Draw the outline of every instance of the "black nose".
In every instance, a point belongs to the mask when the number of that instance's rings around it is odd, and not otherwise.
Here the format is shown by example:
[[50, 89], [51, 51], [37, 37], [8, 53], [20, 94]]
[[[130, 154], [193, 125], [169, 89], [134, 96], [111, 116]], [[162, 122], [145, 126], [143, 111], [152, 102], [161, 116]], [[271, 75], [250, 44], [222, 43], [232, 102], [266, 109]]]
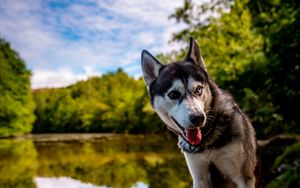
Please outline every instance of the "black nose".
[[201, 123], [203, 123], [205, 118], [203, 114], [199, 115], [192, 115], [190, 118], [191, 123], [195, 126], [199, 126], [203, 124]]

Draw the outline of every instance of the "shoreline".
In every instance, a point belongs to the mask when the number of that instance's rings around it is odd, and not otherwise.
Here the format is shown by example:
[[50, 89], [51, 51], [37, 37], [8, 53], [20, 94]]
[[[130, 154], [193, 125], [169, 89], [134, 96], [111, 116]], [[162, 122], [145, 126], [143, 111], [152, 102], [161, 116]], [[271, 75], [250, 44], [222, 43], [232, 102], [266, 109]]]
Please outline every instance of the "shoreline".
[[[0, 141], [3, 140], [25, 140], [29, 139], [35, 142], [58, 142], [79, 141], [86, 141], [109, 140], [131, 139], [142, 140], [144, 139], [157, 141], [168, 140], [173, 139], [173, 136], [169, 134], [139, 134], [119, 133], [39, 133], [35, 134], [29, 134], [16, 136], [4, 137], [0, 137]], [[280, 134], [282, 135], [277, 135], [268, 139], [257, 140], [257, 144], [259, 148], [260, 148], [275, 142], [275, 143], [281, 140], [290, 141], [300, 141], [300, 134]]]
[[171, 139], [171, 136], [167, 136], [159, 134], [139, 134], [117, 133], [39, 133], [37, 134], [30, 134], [12, 137], [4, 137], [0, 138], [0, 142], [2, 140], [25, 140], [29, 139], [33, 141], [34, 142], [54, 142], [83, 141], [87, 141], [108, 140], [116, 140], [130, 138], [130, 139], [134, 138], [138, 140], [146, 139], [149, 140], [149, 139], [154, 140], [162, 140]]

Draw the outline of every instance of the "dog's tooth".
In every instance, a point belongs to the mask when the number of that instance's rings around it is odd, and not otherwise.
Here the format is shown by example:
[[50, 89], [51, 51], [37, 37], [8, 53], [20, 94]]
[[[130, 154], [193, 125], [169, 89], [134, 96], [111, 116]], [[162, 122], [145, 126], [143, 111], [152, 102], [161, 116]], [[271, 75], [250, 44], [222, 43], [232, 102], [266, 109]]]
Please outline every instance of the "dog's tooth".
[[190, 150], [193, 151], [197, 148], [196, 147], [192, 145], [190, 145]]

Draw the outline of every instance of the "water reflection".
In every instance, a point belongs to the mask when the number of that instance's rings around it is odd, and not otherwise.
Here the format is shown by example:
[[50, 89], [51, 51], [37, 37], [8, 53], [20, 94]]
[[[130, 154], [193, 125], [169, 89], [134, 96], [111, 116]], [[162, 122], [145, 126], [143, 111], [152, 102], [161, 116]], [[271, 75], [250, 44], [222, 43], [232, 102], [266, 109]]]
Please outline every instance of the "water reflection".
[[36, 172], [37, 168], [36, 158], [37, 154], [33, 144], [31, 140], [18, 141], [14, 140], [0, 140], [0, 188], [34, 188], [35, 184], [33, 180], [33, 177]]
[[[71, 187], [71, 182], [77, 182], [79, 187], [84, 187], [89, 188], [88, 186], [97, 187], [130, 188], [134, 187], [139, 188], [149, 187], [153, 188], [170, 187], [179, 187], [177, 188], [191, 187], [191, 180], [183, 157], [180, 153], [174, 141], [154, 140], [149, 140], [139, 137], [140, 138], [126, 136], [125, 138], [87, 141], [81, 142], [77, 141], [59, 142], [34, 142], [31, 140], [24, 140], [20, 141], [14, 140], [0, 140], [0, 187], [11, 188], [41, 188], [41, 185], [48, 186], [45, 188], [55, 188], [60, 187], [51, 184], [65, 179], [66, 177], [70, 184], [61, 187]], [[38, 183], [43, 181], [48, 183]]]
[[[37, 188], [78, 188], [110, 188], [106, 186], [97, 186], [90, 183], [84, 183], [78, 180], [74, 180], [74, 179], [68, 177], [50, 178], [40, 177], [36, 177], [35, 180]], [[148, 188], [148, 185], [147, 185], [142, 182], [138, 182], [131, 188]]]

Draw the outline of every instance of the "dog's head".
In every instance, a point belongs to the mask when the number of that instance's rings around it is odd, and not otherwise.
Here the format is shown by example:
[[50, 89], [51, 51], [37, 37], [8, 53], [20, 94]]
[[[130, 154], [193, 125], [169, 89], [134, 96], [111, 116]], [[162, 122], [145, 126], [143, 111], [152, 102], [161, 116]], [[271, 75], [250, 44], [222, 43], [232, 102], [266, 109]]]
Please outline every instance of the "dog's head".
[[200, 143], [202, 137], [201, 128], [205, 126], [207, 119], [207, 112], [209, 109], [212, 98], [211, 90], [209, 84], [209, 78], [202, 55], [196, 42], [191, 37], [189, 50], [184, 60], [163, 65], [148, 52], [144, 50], [142, 53], [142, 66], [144, 79], [149, 91], [151, 99], [151, 103], [155, 111], [166, 124], [169, 129], [187, 139], [192, 145], [196, 145]]

